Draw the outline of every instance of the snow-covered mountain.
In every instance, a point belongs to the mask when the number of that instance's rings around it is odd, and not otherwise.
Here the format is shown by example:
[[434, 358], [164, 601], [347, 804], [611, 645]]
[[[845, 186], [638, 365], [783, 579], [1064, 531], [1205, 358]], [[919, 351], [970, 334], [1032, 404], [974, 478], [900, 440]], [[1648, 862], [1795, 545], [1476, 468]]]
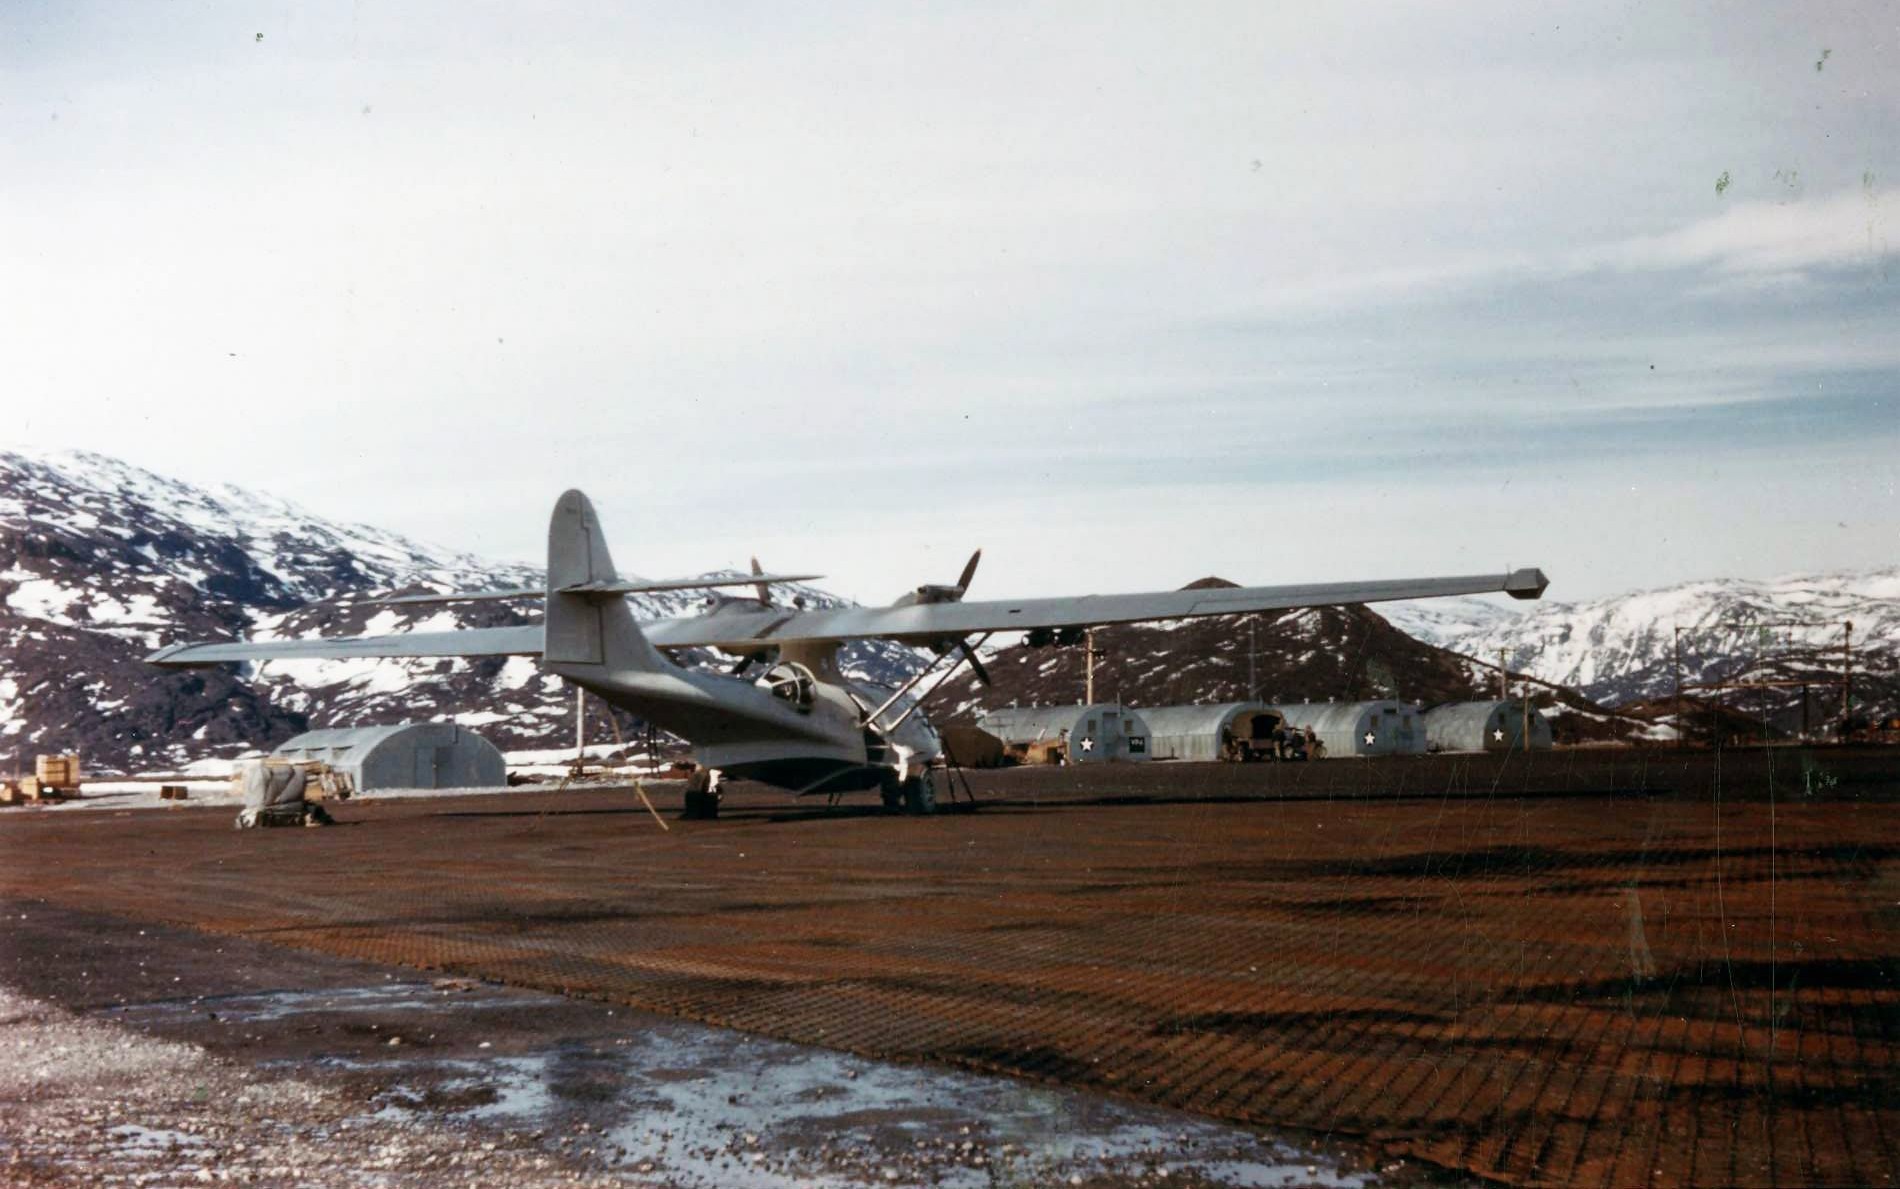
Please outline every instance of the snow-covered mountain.
[[[1673, 696], [1678, 628], [1684, 684], [1769, 680], [1811, 683], [1811, 714], [1817, 724], [1839, 714], [1838, 680], [1842, 671], [1845, 622], [1851, 622], [1855, 716], [1885, 717], [1900, 710], [1900, 567], [1864, 571], [1793, 575], [1770, 580], [1708, 580], [1577, 603], [1550, 601], [1512, 606], [1479, 599], [1388, 605], [1387, 617], [1412, 635], [1454, 651], [1495, 661], [1502, 651], [1511, 668], [1576, 689], [1605, 705], [1626, 705]], [[1798, 715], [1798, 687], [1765, 695], [1785, 727]]]
[[[540, 610], [531, 602], [393, 608], [360, 602], [364, 595], [400, 591], [514, 588], [538, 585], [541, 571], [425, 545], [374, 527], [333, 522], [273, 497], [229, 486], [197, 488], [91, 452], [0, 452], [0, 756], [30, 769], [35, 752], [79, 750], [93, 768], [152, 769], [275, 742], [308, 727], [453, 716], [509, 747], [551, 747], [571, 741], [572, 703], [564, 684], [524, 658], [269, 662], [243, 678], [229, 670], [161, 671], [141, 662], [154, 647], [181, 640], [446, 629], [533, 622]], [[847, 670], [874, 680], [900, 680], [917, 661], [911, 650], [880, 643], [856, 647], [845, 656]], [[635, 597], [635, 614], [645, 619], [692, 613], [699, 596], [681, 593]], [[810, 605], [831, 606], [843, 601], [820, 590], [798, 587]]]
[[[433, 547], [369, 526], [333, 522], [266, 495], [231, 487], [197, 488], [97, 454], [0, 451], [0, 767], [30, 766], [35, 752], [79, 750], [93, 769], [160, 769], [278, 741], [307, 727], [455, 716], [511, 748], [557, 748], [571, 741], [570, 693], [526, 658], [270, 662], [253, 672], [156, 670], [141, 659], [156, 646], [181, 640], [443, 629], [533, 622], [540, 610], [531, 602], [396, 608], [363, 602], [361, 596], [392, 591], [508, 588], [538, 585], [539, 570]], [[1705, 581], [1589, 602], [1521, 604], [1481, 597], [1379, 605], [1379, 615], [1341, 611], [1260, 617], [1244, 644], [1233, 626], [1165, 624], [1121, 631], [1110, 670], [1130, 700], [1156, 701], [1238, 696], [1253, 652], [1256, 686], [1275, 697], [1349, 697], [1384, 691], [1425, 700], [1486, 691], [1491, 677], [1462, 657], [1495, 661], [1503, 649], [1510, 667], [1618, 707], [1670, 695], [1677, 627], [1681, 626], [1684, 680], [1811, 680], [1816, 724], [1836, 714], [1842, 639], [1842, 620], [1852, 620], [1856, 713], [1882, 717], [1900, 712], [1900, 569], [1748, 581]], [[952, 683], [938, 704], [946, 717], [1009, 700], [1079, 695], [1078, 650], [1008, 650], [995, 656], [996, 691]], [[876, 641], [847, 651], [846, 668], [873, 681], [897, 682], [919, 662], [914, 650]], [[699, 596], [684, 593], [636, 597], [641, 618], [691, 614]], [[1385, 624], [1461, 657], [1432, 656], [1387, 636]], [[1798, 689], [1772, 696], [1782, 726], [1798, 722]], [[809, 605], [837, 605], [834, 595], [799, 587]]]
[[1521, 615], [1524, 604], [1501, 596], [1459, 596], [1447, 598], [1377, 604], [1377, 610], [1389, 623], [1417, 639], [1443, 647], [1451, 640], [1480, 635], [1486, 631], [1515, 620]]

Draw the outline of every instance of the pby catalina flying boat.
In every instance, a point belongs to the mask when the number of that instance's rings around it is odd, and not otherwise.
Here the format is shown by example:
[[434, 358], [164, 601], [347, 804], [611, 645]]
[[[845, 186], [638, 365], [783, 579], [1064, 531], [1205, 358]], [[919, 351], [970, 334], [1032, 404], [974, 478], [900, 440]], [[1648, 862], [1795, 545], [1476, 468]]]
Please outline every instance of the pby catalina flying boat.
[[[943, 755], [938, 735], [917, 710], [922, 701], [965, 662], [987, 682], [975, 649], [996, 632], [1024, 633], [1031, 644], [1074, 643], [1088, 626], [1502, 591], [1523, 600], [1540, 598], [1548, 581], [1537, 568], [1493, 575], [976, 602], [964, 601], [980, 552], [954, 585], [922, 585], [889, 606], [815, 609], [774, 604], [771, 585], [814, 577], [757, 573], [741, 578], [646, 581], [618, 576], [592, 503], [577, 489], [562, 494], [551, 517], [545, 589], [386, 597], [391, 604], [532, 598], [545, 600], [544, 622], [532, 625], [361, 637], [173, 645], [149, 656], [151, 664], [187, 668], [277, 658], [532, 656], [543, 668], [690, 742], [698, 766], [687, 784], [687, 815], [716, 816], [720, 774], [757, 780], [801, 794], [880, 789], [887, 805], [927, 814], [936, 806], [930, 766]], [[845, 642], [876, 638], [933, 649], [937, 658], [894, 693], [854, 681], [839, 672], [837, 653]], [[626, 593], [752, 585], [756, 598], [714, 595], [703, 614], [639, 623], [633, 616]], [[740, 659], [731, 674], [705, 673], [677, 665], [667, 653], [709, 647]], [[761, 677], [743, 675], [759, 662], [769, 662]], [[935, 681], [916, 698], [911, 692], [934, 673]]]

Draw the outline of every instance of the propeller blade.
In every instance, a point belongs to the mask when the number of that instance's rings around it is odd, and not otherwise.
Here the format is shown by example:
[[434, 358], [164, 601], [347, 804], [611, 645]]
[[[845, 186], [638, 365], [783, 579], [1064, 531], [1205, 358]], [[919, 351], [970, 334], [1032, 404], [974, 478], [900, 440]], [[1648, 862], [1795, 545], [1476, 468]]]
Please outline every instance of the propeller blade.
[[982, 555], [982, 551], [979, 547], [969, 558], [958, 580], [956, 585], [959, 592], [967, 591], [971, 584]]
[[992, 682], [990, 675], [980, 661], [975, 651], [966, 640], [959, 642], [959, 648], [964, 658], [969, 664], [980, 684], [986, 687], [990, 686]]
[[743, 676], [753, 663], [755, 658], [751, 654], [743, 657], [727, 670], [728, 676], [737, 677]]
[[[769, 585], [764, 582], [755, 583], [755, 589], [759, 602], [763, 605], [768, 607], [773, 605]], [[762, 576], [764, 572], [757, 557], [753, 556], [750, 560], [752, 574]]]

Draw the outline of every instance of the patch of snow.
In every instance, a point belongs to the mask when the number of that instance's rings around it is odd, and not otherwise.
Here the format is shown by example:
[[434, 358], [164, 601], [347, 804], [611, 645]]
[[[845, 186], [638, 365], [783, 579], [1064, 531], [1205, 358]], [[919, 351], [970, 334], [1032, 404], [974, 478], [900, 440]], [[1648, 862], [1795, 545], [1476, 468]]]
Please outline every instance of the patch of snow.
[[21, 582], [7, 598], [7, 606], [18, 614], [72, 627], [75, 622], [69, 613], [73, 603], [80, 597], [78, 592], [67, 588], [51, 580], [40, 578], [33, 578]]

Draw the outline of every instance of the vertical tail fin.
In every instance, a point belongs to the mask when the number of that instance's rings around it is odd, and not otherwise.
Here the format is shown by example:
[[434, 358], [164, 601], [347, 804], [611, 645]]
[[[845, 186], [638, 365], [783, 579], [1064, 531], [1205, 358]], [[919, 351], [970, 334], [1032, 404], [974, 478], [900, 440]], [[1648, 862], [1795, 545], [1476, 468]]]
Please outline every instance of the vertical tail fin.
[[549, 524], [544, 655], [549, 664], [596, 665], [615, 670], [656, 671], [673, 667], [642, 635], [624, 596], [562, 593], [563, 588], [594, 582], [614, 582], [618, 577], [592, 502], [579, 490], [568, 490], [557, 501]]

